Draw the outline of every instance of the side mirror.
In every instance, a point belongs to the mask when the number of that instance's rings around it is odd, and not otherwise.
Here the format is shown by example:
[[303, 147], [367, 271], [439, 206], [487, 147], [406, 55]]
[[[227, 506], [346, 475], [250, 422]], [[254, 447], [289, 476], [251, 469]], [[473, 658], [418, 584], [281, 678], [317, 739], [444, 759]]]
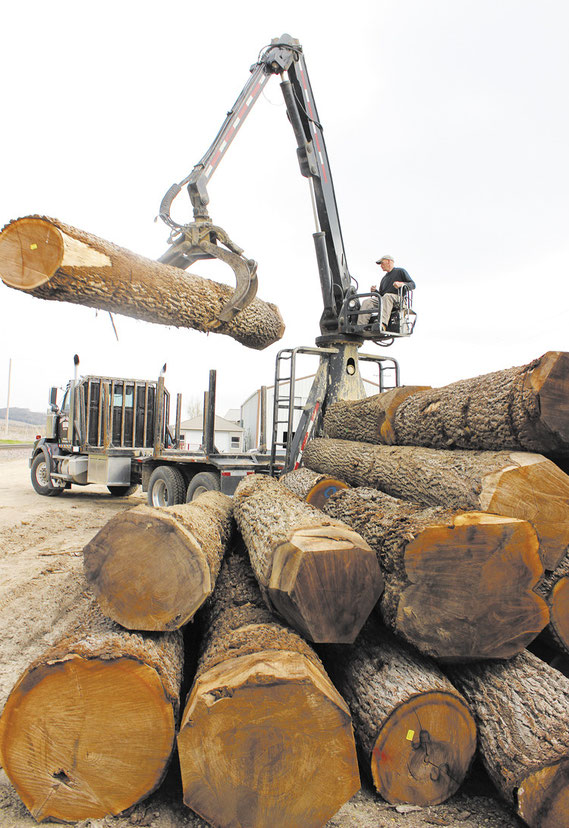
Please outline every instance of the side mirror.
[[57, 387], [51, 387], [50, 389], [49, 402], [51, 410], [57, 410]]

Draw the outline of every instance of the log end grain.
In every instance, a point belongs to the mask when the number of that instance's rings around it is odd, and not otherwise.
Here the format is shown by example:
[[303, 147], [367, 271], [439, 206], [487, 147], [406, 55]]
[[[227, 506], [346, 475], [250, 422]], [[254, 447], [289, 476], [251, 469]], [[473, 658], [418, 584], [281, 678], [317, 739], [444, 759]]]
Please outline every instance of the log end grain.
[[450, 525], [432, 525], [418, 533], [405, 549], [405, 569], [410, 582], [398, 601], [396, 631], [423, 652], [443, 661], [466, 661], [474, 659], [509, 658], [521, 651], [539, 634], [549, 621], [549, 612], [546, 602], [532, 590], [543, 574], [536, 534], [528, 522], [480, 512], [469, 512], [455, 515]]
[[315, 507], [321, 509], [329, 497], [336, 492], [340, 490], [348, 487], [346, 483], [333, 477], [325, 477], [315, 484], [308, 493], [305, 498], [306, 502]]
[[0, 260], [2, 264], [0, 276], [6, 285], [23, 290], [31, 290], [48, 281], [62, 263], [64, 252], [63, 237], [58, 228], [39, 218], [27, 217], [7, 225], [0, 234]]
[[267, 592], [271, 603], [277, 611], [308, 639], [318, 643], [353, 643], [383, 591], [383, 579], [375, 552], [358, 534], [345, 526], [339, 524], [295, 529], [288, 541], [280, 544], [275, 551]]
[[569, 477], [554, 464], [541, 455], [532, 453], [511, 452], [512, 465], [485, 476], [479, 498], [482, 509], [496, 514], [509, 515], [529, 521], [535, 527], [540, 543], [540, 552], [544, 568], [554, 570], [566, 553], [569, 546], [569, 523], [566, 518], [569, 507]]
[[431, 692], [418, 695], [398, 707], [385, 723], [378, 734], [372, 753], [371, 766], [373, 782], [379, 793], [391, 804], [412, 803], [425, 806], [438, 804], [449, 798], [459, 787], [471, 763], [476, 747], [476, 724], [465, 702], [456, 694], [441, 692]]
[[301, 654], [283, 651], [265, 651], [234, 658], [203, 673], [195, 683], [186, 706], [178, 738], [178, 746], [185, 804], [213, 825], [280, 826], [302, 825], [307, 828], [322, 826], [360, 787], [359, 776], [349, 713], [346, 705], [325, 675]]
[[164, 774], [174, 745], [175, 719], [172, 704], [165, 694], [160, 678], [154, 669], [131, 658], [108, 660], [83, 658], [75, 655], [61, 661], [41, 665], [23, 676], [12, 691], [0, 719], [0, 761], [21, 799], [38, 822], [45, 819], [73, 821], [114, 815], [133, 805], [156, 789]]
[[550, 625], [549, 629], [557, 645], [561, 647], [563, 651], [569, 652], [569, 577], [562, 577], [554, 586], [548, 598], [550, 614]]
[[520, 785], [517, 792], [517, 812], [527, 824], [533, 828], [558, 828], [569, 824], [569, 759], [551, 766], [542, 768], [527, 776]]
[[103, 613], [127, 629], [150, 631], [165, 631], [177, 629], [190, 620], [212, 591], [213, 585], [206, 557], [192, 533], [165, 510], [156, 510], [146, 506], [140, 507], [118, 514], [103, 527], [84, 549], [85, 574]]
[[569, 443], [569, 353], [556, 351], [546, 353], [541, 359], [538, 366], [531, 373], [531, 387], [539, 394], [540, 426], [550, 430], [564, 449]]

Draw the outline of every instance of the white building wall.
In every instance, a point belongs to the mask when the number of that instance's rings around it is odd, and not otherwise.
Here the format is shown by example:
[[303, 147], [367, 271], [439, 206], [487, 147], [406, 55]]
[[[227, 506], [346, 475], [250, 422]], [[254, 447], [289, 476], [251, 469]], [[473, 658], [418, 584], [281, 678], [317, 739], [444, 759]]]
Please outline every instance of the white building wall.
[[[233, 453], [243, 451], [243, 437], [242, 432], [238, 431], [233, 432], [223, 431], [214, 431], [214, 443], [219, 452]], [[184, 434], [184, 440], [182, 444], [182, 449], [192, 451], [198, 450], [202, 444], [203, 434], [202, 430], [196, 430], [186, 429], [181, 432]]]
[[[260, 428], [261, 394], [260, 388], [241, 405], [241, 420], [244, 431], [244, 451], [259, 448]], [[295, 405], [300, 406], [305, 405], [313, 383], [314, 375], [297, 379], [295, 383]], [[267, 422], [266, 433], [267, 447], [270, 451], [272, 433], [274, 390], [273, 386], [268, 386], [267, 391]], [[374, 383], [364, 380], [364, 386], [368, 396], [378, 393], [378, 386]], [[288, 429], [286, 424], [279, 424], [277, 442], [283, 442], [285, 433]], [[302, 413], [302, 409], [295, 409], [293, 417], [293, 434], [298, 424]], [[288, 384], [281, 386], [281, 395], [285, 398], [288, 394]], [[287, 415], [287, 409], [281, 409], [279, 419], [285, 419]]]

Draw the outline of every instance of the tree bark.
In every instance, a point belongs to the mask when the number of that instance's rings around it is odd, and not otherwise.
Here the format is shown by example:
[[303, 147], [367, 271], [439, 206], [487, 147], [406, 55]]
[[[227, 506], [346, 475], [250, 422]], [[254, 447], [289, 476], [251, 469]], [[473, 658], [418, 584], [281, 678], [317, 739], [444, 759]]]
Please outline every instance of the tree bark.
[[544, 632], [544, 636], [555, 649], [560, 650], [564, 653], [569, 655], [569, 555], [566, 555], [557, 568], [552, 572], [548, 572], [536, 587], [536, 592], [545, 599], [548, 605], [550, 616], [550, 621]]
[[371, 486], [396, 497], [415, 501], [427, 506], [440, 505], [446, 508], [482, 511], [527, 520], [536, 530], [540, 545], [540, 555], [545, 569], [554, 570], [565, 555], [569, 542], [569, 524], [566, 517], [569, 504], [569, 477], [552, 462], [537, 454], [518, 452], [500, 452], [448, 451], [406, 446], [378, 446], [341, 440], [314, 439], [307, 445], [303, 458], [304, 464], [315, 471], [336, 476], [353, 486]]
[[220, 566], [232, 534], [232, 498], [214, 491], [203, 494], [192, 503], [161, 508], [152, 508], [142, 505], [116, 515], [99, 531], [83, 550], [85, 574], [104, 614], [128, 629], [158, 631], [178, 629], [189, 621], [213, 590]]
[[229, 322], [220, 322], [217, 315], [232, 295], [232, 288], [141, 256], [54, 219], [40, 216], [31, 216], [16, 220], [6, 226], [0, 234], [0, 274], [5, 284], [41, 299], [70, 302], [125, 315], [149, 322], [224, 334], [250, 348], [263, 349], [279, 340], [284, 332], [284, 324], [277, 306], [255, 299]]
[[452, 682], [464, 695], [475, 717], [479, 733], [479, 751], [490, 776], [503, 796], [531, 828], [559, 828], [569, 823], [569, 679], [526, 651], [511, 660], [448, 667], [448, 672]]
[[413, 387], [397, 389], [357, 402], [340, 402], [329, 407], [324, 420], [325, 434], [334, 438], [402, 445], [420, 445], [435, 448], [456, 448], [490, 450], [519, 449], [546, 454], [559, 453], [569, 456], [569, 352], [550, 351], [529, 364], [453, 383], [445, 387], [427, 390]]
[[372, 489], [359, 488], [340, 491], [329, 499], [323, 508], [326, 514], [344, 521], [362, 536], [376, 552], [385, 581], [385, 589], [377, 605], [386, 626], [421, 652], [442, 661], [465, 661], [487, 658], [508, 658], [518, 653], [537, 636], [549, 620], [547, 605], [533, 590], [543, 573], [535, 531], [527, 522], [478, 512], [462, 512], [440, 508], [425, 508], [413, 503], [402, 501]]
[[324, 435], [331, 438], [345, 439], [376, 444], [395, 444], [399, 442], [396, 435], [393, 421], [400, 405], [410, 396], [430, 389], [430, 386], [400, 386], [379, 394], [358, 400], [342, 400], [328, 406], [323, 421]]
[[461, 784], [473, 757], [476, 747], [476, 727], [466, 702], [432, 661], [425, 659], [397, 640], [376, 622], [369, 620], [354, 645], [349, 647], [335, 645], [321, 646], [320, 651], [327, 670], [351, 710], [361, 767], [382, 797], [392, 804], [409, 803], [425, 806], [439, 804], [454, 794]]
[[284, 485], [298, 497], [316, 508], [320, 509], [331, 495], [341, 489], [347, 488], [347, 484], [330, 476], [314, 472], [306, 467], [300, 467], [280, 477], [278, 481]]
[[362, 538], [343, 523], [325, 516], [322, 512], [304, 502], [273, 478], [258, 475], [246, 477], [239, 485], [234, 496], [235, 518], [249, 551], [252, 567], [267, 604], [312, 642], [349, 643], [353, 642], [374, 606], [383, 588], [383, 580], [374, 552]]
[[183, 654], [181, 634], [171, 633], [151, 637], [126, 632], [103, 617], [93, 599], [80, 623], [67, 631], [66, 636], [31, 664], [13, 688], [0, 718], [0, 762], [23, 802], [37, 821], [48, 819], [71, 821], [115, 815], [149, 795], [163, 780], [173, 750], [179, 699]]
[[224, 562], [215, 591], [200, 614], [205, 630], [197, 672], [183, 715], [178, 744], [185, 803], [213, 825], [251, 827], [272, 825], [278, 828], [322, 826], [360, 787], [349, 709], [331, 683], [314, 651], [293, 631], [276, 620], [264, 604], [243, 547], [230, 552]]

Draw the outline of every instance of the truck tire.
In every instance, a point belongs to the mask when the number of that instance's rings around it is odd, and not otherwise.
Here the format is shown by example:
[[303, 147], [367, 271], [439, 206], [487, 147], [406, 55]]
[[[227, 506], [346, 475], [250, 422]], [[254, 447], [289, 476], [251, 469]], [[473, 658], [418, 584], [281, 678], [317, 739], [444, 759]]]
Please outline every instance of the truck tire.
[[167, 506], [180, 504], [184, 502], [185, 490], [185, 482], [181, 472], [177, 469], [166, 465], [155, 468], [152, 473], [149, 480], [147, 496], [149, 506]]
[[186, 502], [190, 502], [200, 495], [202, 493], [206, 491], [220, 491], [220, 483], [219, 478], [216, 474], [209, 472], [202, 472], [195, 475], [191, 480], [188, 486], [186, 496]]
[[45, 496], [54, 496], [61, 495], [64, 489], [61, 487], [55, 487], [50, 480], [48, 464], [45, 456], [42, 452], [37, 454], [32, 463], [31, 470], [31, 482], [34, 489], [38, 494]]
[[126, 485], [108, 485], [107, 487], [111, 495], [115, 497], [127, 497], [133, 494], [138, 488], [138, 484], [128, 486]]

